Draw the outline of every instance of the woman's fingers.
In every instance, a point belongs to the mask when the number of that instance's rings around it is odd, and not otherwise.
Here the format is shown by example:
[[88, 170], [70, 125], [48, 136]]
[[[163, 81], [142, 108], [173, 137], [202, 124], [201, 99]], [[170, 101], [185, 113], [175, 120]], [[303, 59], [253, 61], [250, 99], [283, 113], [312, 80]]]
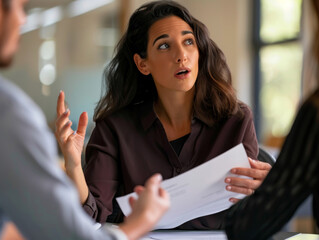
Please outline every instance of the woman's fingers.
[[[55, 134], [58, 139], [61, 139], [66, 140], [66, 138], [65, 134], [69, 135], [74, 132], [71, 130], [70, 125], [71, 127], [69, 118], [70, 114], [70, 113], [69, 109], [65, 109], [65, 95], [63, 91], [60, 91], [57, 102], [57, 118], [55, 122], [56, 128]], [[79, 136], [85, 137], [86, 130], [88, 122], [88, 116], [86, 112], [84, 112], [80, 115], [79, 119], [78, 128], [76, 132]], [[67, 132], [66, 130], [69, 126], [69, 130]]]
[[270, 170], [272, 167], [269, 163], [253, 160], [249, 158], [251, 168], [235, 168], [231, 169], [231, 173], [238, 175], [240, 175], [250, 177], [255, 179], [259, 179], [263, 180], [268, 174]]
[[251, 189], [256, 189], [260, 186], [261, 182], [261, 180], [249, 179], [245, 178], [233, 177], [229, 177], [225, 179], [225, 182], [233, 186], [246, 188]]
[[225, 187], [227, 188], [226, 189], [229, 191], [233, 192], [247, 195], [252, 195], [250, 194], [254, 193], [254, 189], [256, 188], [243, 187], [235, 185], [229, 185]]
[[56, 127], [55, 131], [57, 137], [58, 135], [59, 137], [61, 129], [66, 125], [69, 120], [70, 112], [68, 108], [67, 110], [56, 119], [55, 124], [55, 129]]
[[63, 91], [60, 91], [57, 101], [57, 107], [56, 112], [57, 110], [57, 116], [59, 117], [61, 115], [66, 111], [65, 106], [65, 96]]
[[[250, 195], [254, 193], [255, 189], [257, 189], [260, 185], [262, 181], [260, 180], [249, 179], [237, 178], [234, 177], [230, 178], [230, 177], [225, 179], [225, 182], [229, 184], [229, 185], [226, 186], [226, 190], [232, 192], [246, 195]], [[233, 203], [235, 203], [239, 200], [235, 198], [230, 198], [229, 201]]]
[[86, 130], [88, 122], [88, 116], [86, 112], [84, 112], [80, 115], [79, 120], [79, 122], [77, 130], [77, 134], [81, 135], [81, 136], [85, 137]]
[[251, 166], [252, 168], [262, 170], [266, 170], [268, 171], [273, 167], [268, 163], [256, 160], [254, 160], [250, 158], [248, 158]]
[[236, 203], [242, 199], [232, 198], [230, 198], [229, 201], [233, 203]]
[[[226, 190], [233, 192], [242, 194], [249, 195], [253, 194], [255, 190], [259, 187], [268, 174], [271, 168], [271, 165], [267, 163], [255, 160], [249, 158], [249, 163], [250, 161], [251, 168], [235, 168], [231, 169], [231, 173], [238, 175], [240, 175], [237, 177], [228, 177], [225, 179], [225, 183], [227, 183]], [[234, 203], [238, 201], [238, 199], [234, 198], [230, 198], [229, 200]], [[244, 178], [240, 177], [240, 176], [245, 176], [250, 178]]]
[[269, 171], [270, 170], [264, 170], [248, 168], [235, 168], [231, 170], [231, 173], [238, 175], [250, 177], [256, 179], [264, 179], [267, 175]]
[[58, 138], [61, 143], [65, 143], [68, 139], [72, 131], [71, 127], [73, 122], [69, 121], [60, 129], [59, 133]]

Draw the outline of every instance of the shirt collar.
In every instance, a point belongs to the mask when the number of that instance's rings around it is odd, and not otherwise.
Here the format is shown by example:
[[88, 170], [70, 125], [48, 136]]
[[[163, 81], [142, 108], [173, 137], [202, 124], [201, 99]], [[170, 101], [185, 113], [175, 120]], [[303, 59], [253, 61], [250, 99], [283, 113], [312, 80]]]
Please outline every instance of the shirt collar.
[[[153, 103], [153, 101], [144, 101], [146, 102], [137, 103], [142, 105], [140, 107], [141, 115], [141, 119], [142, 125], [145, 131], [149, 129], [152, 125], [158, 118], [154, 110]], [[199, 123], [206, 124], [200, 118], [195, 115], [194, 115], [192, 120], [192, 124], [194, 124], [197, 122], [201, 122]]]

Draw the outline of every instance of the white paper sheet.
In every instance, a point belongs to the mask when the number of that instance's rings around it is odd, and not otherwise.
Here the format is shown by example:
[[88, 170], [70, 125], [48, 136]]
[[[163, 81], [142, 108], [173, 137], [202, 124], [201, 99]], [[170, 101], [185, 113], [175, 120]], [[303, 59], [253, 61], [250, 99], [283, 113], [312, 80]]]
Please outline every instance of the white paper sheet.
[[288, 238], [286, 239], [293, 240], [319, 240], [319, 235], [315, 234], [308, 234], [300, 233], [296, 235]]
[[[251, 168], [246, 153], [242, 144], [240, 144], [235, 147], [203, 164], [173, 178], [163, 181], [161, 186], [170, 194], [171, 206], [154, 229], [167, 229], [176, 227], [189, 220], [199, 217], [216, 213], [224, 210], [230, 207], [233, 204], [228, 200], [232, 197], [238, 198], [242, 198], [246, 195], [233, 193], [225, 190], [226, 184], [224, 181], [227, 176], [235, 176], [229, 172], [232, 167], [240, 167]], [[135, 193], [132, 193], [125, 196], [117, 198], [120, 207], [126, 216], [130, 214], [131, 210], [128, 199], [131, 195], [137, 197]]]
[[178, 231], [164, 230], [166, 231], [152, 232], [151, 232], [141, 239], [142, 240], [198, 240], [227, 240], [227, 238], [226, 234], [222, 231]]

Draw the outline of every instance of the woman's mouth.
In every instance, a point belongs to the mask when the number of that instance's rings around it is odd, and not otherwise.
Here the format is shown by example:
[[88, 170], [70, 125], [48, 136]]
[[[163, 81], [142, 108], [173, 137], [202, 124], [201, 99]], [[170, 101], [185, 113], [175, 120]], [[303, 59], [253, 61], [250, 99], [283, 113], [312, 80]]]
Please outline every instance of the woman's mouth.
[[183, 79], [187, 77], [191, 71], [191, 70], [187, 68], [184, 68], [177, 70], [175, 74], [175, 77], [181, 79]]

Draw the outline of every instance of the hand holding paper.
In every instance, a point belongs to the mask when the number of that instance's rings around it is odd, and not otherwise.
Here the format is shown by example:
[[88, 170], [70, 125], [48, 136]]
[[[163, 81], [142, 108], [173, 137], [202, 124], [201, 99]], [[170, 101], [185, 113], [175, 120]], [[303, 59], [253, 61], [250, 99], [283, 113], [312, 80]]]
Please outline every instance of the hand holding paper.
[[[173, 228], [178, 226], [185, 222], [195, 218], [216, 213], [224, 210], [230, 207], [232, 204], [229, 200], [229, 198], [243, 198], [245, 195], [227, 191], [225, 188], [226, 187], [225, 178], [237, 176], [229, 171], [234, 167], [250, 168], [250, 166], [246, 153], [242, 144], [237, 146], [201, 165], [196, 167], [191, 170], [180, 175], [162, 182], [161, 187], [169, 193], [171, 201], [171, 207], [156, 226], [155, 229], [164, 229]], [[130, 196], [137, 196], [133, 193], [122, 197], [117, 198], [119, 205], [126, 216], [130, 214], [131, 210], [128, 200]]]
[[[251, 168], [246, 168], [236, 167], [232, 169], [231, 168], [231, 173], [239, 175], [240, 176], [234, 177], [228, 177], [224, 180], [228, 185], [226, 186], [226, 190], [247, 195], [249, 195], [253, 194], [255, 190], [259, 187], [268, 174], [272, 167], [269, 163], [254, 160], [248, 157]], [[234, 203], [238, 202], [241, 199], [234, 198], [230, 198], [230, 201]], [[249, 178], [242, 178], [242, 176], [246, 176]]]

